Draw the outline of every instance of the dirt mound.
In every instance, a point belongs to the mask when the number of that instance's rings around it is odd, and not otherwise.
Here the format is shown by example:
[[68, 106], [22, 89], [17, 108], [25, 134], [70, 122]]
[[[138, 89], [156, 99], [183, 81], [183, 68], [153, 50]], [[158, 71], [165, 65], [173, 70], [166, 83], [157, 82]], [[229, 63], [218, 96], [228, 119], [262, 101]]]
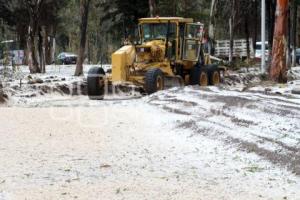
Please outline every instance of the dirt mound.
[[3, 86], [1, 82], [0, 83], [0, 103], [2, 103], [6, 102], [6, 101], [8, 97], [4, 92], [3, 90]]
[[224, 84], [229, 86], [242, 85], [247, 85], [255, 83], [258, 83], [262, 81], [262, 79], [261, 75], [258, 75], [250, 73], [231, 73], [224, 77]]
[[0, 104], [5, 102], [6, 100], [1, 92], [0, 93]]
[[287, 74], [288, 78], [289, 81], [300, 80], [300, 67], [295, 67], [293, 68], [287, 72], [289, 73]]
[[8, 68], [0, 68], [0, 72], [1, 76], [2, 76], [6, 78], [13, 78], [14, 77], [14, 73], [12, 69]]

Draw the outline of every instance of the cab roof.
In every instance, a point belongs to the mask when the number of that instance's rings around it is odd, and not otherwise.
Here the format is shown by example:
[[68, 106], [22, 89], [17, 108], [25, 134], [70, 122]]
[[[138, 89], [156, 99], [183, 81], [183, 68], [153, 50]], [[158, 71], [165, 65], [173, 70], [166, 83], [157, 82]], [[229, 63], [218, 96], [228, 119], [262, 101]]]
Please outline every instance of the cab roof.
[[194, 20], [191, 18], [174, 17], [154, 17], [150, 18], [143, 18], [139, 19], [139, 23], [167, 23], [168, 21], [172, 22], [189, 23], [193, 23]]

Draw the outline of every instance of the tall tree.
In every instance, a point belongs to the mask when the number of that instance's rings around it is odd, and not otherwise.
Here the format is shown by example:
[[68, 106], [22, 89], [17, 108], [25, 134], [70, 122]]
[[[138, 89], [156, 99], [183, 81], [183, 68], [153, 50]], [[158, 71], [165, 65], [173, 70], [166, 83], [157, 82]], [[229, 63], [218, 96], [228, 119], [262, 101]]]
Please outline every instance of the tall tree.
[[5, 97], [3, 90], [3, 86], [1, 80], [0, 81], [0, 103], [4, 103], [5, 102], [5, 98], [4, 95]]
[[230, 43], [229, 54], [229, 62], [232, 62], [233, 60], [234, 43], [234, 36], [235, 20], [236, 4], [236, 0], [230, 0], [230, 5], [231, 9], [230, 9], [229, 26]]
[[49, 59], [47, 55], [51, 55], [50, 51], [54, 48], [49, 43], [48, 36], [53, 36], [50, 38], [54, 38], [55, 34], [55, 27], [58, 22], [57, 11], [65, 6], [68, 0], [59, 0], [61, 1], [53, 0], [12, 0], [8, 1], [4, 0], [0, 0], [0, 17], [13, 29], [14, 29], [18, 36], [16, 39], [19, 43], [19, 47], [23, 49], [27, 48], [27, 57], [29, 68], [31, 73], [45, 72], [45, 63], [50, 64], [53, 60], [53, 58]]
[[297, 31], [297, 15], [298, 5], [297, 0], [293, 0], [292, 11], [292, 35], [291, 33], [292, 37], [292, 66], [295, 67], [296, 65], [296, 47], [297, 43], [296, 45]]
[[26, 0], [25, 2], [29, 16], [29, 22], [28, 33], [27, 42], [28, 58], [28, 62], [29, 68], [31, 73], [39, 73], [41, 72], [41, 68], [39, 67], [39, 63], [37, 57], [37, 52], [36, 43], [37, 45], [36, 35], [39, 31], [39, 27], [40, 21], [42, 4], [45, 2], [42, 0]]
[[214, 39], [215, 33], [214, 34], [215, 30], [214, 32], [215, 26], [215, 21], [216, 7], [218, 0], [212, 0], [211, 3], [210, 13], [209, 24], [209, 37], [212, 39]]
[[286, 53], [286, 42], [287, 24], [288, 10], [288, 6], [289, 0], [277, 0], [276, 13], [276, 18], [275, 22], [274, 35], [272, 53], [272, 61], [270, 71], [270, 76], [271, 80], [283, 83], [287, 82], [287, 75], [286, 56], [285, 51]]
[[267, 18], [268, 37], [268, 43], [269, 49], [268, 54], [268, 68], [270, 68], [271, 63], [272, 59], [272, 55], [273, 39], [274, 31], [275, 19], [276, 5], [276, 1], [278, 0], [266, 0]]
[[150, 17], [154, 17], [156, 14], [156, 4], [155, 0], [149, 0], [149, 5]]
[[86, 44], [88, 20], [88, 16], [89, 10], [90, 0], [80, 0], [80, 14], [81, 18], [80, 35], [80, 46], [78, 52], [77, 64], [75, 72], [75, 76], [79, 76], [83, 74], [83, 64], [85, 57], [85, 48]]

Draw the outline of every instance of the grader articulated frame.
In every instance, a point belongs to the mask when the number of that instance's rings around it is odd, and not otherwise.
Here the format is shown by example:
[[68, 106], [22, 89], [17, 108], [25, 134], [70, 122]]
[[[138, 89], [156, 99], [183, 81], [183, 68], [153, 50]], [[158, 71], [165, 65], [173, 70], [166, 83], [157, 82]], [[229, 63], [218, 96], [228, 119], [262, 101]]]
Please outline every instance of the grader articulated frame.
[[139, 44], [126, 45], [121, 48], [112, 54], [112, 70], [111, 74], [106, 74], [102, 68], [91, 68], [88, 74], [87, 83], [88, 81], [88, 94], [91, 99], [103, 99], [105, 91], [105, 84], [132, 84], [139, 87], [147, 94], [151, 94], [157, 91], [162, 90], [168, 86], [179, 85], [198, 85], [203, 86], [212, 85], [216, 85], [220, 83], [220, 71], [225, 69], [211, 62], [209, 53], [205, 53], [204, 32], [204, 25], [201, 23], [194, 23], [193, 19], [177, 17], [158, 17], [156, 18], [143, 18], [139, 20]]

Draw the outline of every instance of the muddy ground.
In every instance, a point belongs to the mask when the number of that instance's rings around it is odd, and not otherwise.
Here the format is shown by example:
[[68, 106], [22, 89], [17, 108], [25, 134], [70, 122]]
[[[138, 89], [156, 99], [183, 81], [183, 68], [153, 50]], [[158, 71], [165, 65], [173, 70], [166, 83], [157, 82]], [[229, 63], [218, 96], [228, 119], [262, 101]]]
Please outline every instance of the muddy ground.
[[242, 92], [226, 91], [216, 88], [209, 89], [192, 88], [176, 89], [170, 91], [166, 94], [158, 94], [151, 97], [148, 102], [151, 104], [156, 105], [167, 111], [189, 116], [189, 119], [177, 125], [180, 128], [193, 130], [193, 137], [200, 134], [211, 139], [220, 140], [229, 145], [235, 145], [240, 150], [254, 153], [275, 164], [286, 168], [297, 175], [300, 175], [300, 101], [299, 97], [291, 97], [287, 98], [280, 95], [270, 95], [257, 92]]
[[262, 80], [256, 73], [231, 73], [220, 87], [195, 87], [174, 88], [148, 96], [137, 95], [136, 91], [106, 96], [105, 101], [90, 101], [85, 95], [85, 77], [76, 78], [71, 76], [72, 68], [63, 67], [59, 69], [53, 67], [47, 75], [23, 75], [21, 88], [17, 79], [6, 80], [3, 85], [3, 91], [7, 96], [0, 110], [0, 200], [13, 199], [206, 199], [300, 199], [300, 96], [292, 93], [292, 88], [298, 84], [297, 71], [293, 73], [294, 79], [287, 85], [276, 85]]

